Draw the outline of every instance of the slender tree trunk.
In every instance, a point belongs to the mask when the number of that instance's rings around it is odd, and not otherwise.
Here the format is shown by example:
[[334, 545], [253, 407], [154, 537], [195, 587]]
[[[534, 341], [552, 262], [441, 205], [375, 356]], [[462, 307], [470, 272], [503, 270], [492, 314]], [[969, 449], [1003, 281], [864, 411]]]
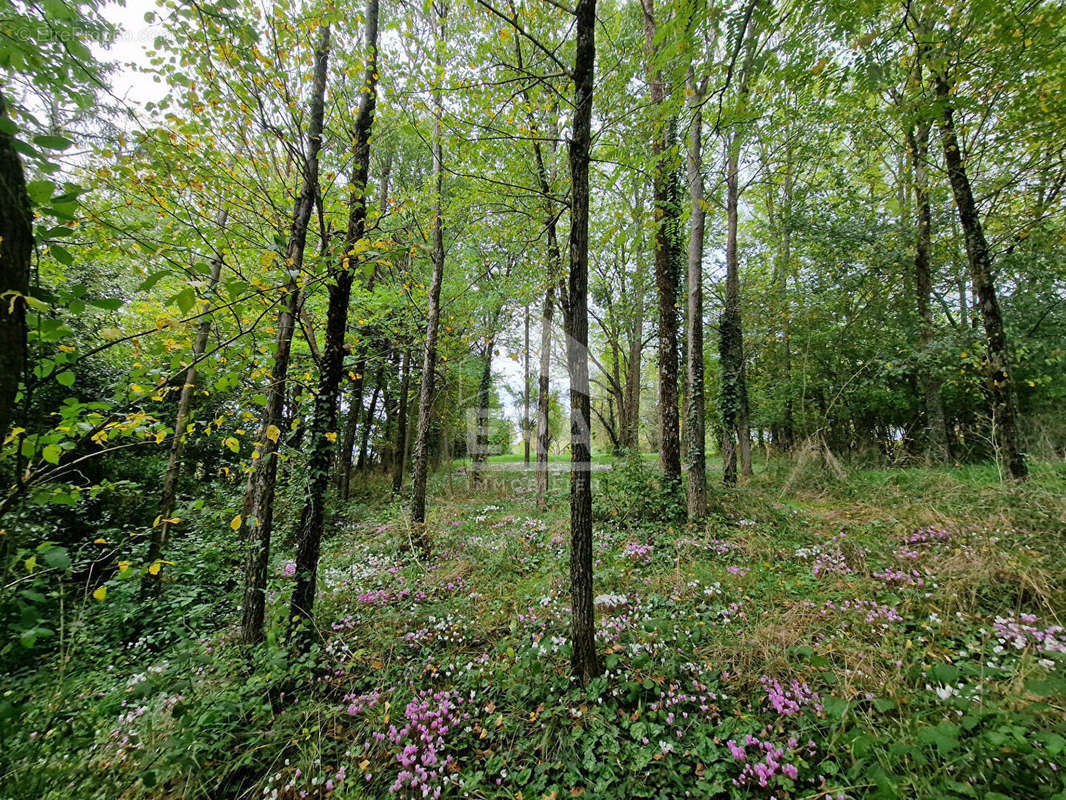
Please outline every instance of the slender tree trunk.
[[527, 466], [530, 462], [531, 448], [531, 419], [529, 414], [531, 389], [530, 354], [530, 314], [528, 303], [524, 309], [524, 369], [523, 392], [523, 415], [522, 432], [524, 455], [524, 462]]
[[266, 580], [273, 523], [273, 508], [277, 470], [277, 450], [280, 437], [291, 345], [300, 301], [300, 279], [308, 226], [318, 191], [318, 156], [321, 148], [330, 32], [328, 25], [322, 27], [316, 50], [312, 97], [310, 102], [309, 147], [304, 165], [302, 186], [294, 209], [286, 255], [286, 267], [291, 277], [283, 291], [282, 306], [278, 316], [275, 352], [257, 449], [257, 464], [249, 478], [240, 528], [246, 540], [245, 585], [241, 639], [248, 644], [262, 640], [265, 609]]
[[720, 324], [721, 395], [720, 400], [723, 429], [723, 481], [725, 485], [735, 485], [737, 477], [737, 454], [739, 447], [739, 424], [744, 394], [742, 329], [741, 325], [737, 244], [738, 168], [738, 148], [734, 147], [735, 132], [725, 138], [727, 235], [726, 250], [726, 297]]
[[488, 410], [489, 395], [491, 384], [491, 371], [492, 355], [495, 343], [494, 335], [487, 340], [485, 353], [476, 401], [475, 441], [472, 456], [472, 463], [471, 482], [474, 487], [480, 487], [483, 483], [482, 473], [487, 456], [489, 443], [488, 434], [488, 427], [489, 423]]
[[642, 201], [638, 194], [634, 203], [634, 226], [636, 230], [635, 273], [632, 285], [633, 305], [631, 317], [627, 332], [627, 366], [625, 392], [624, 417], [621, 426], [622, 444], [623, 448], [635, 451], [639, 450], [640, 409], [640, 400], [645, 298], [645, 270], [641, 263], [645, 253], [645, 241], [643, 233], [643, 210]]
[[1010, 478], [1024, 481], [1028, 475], [1026, 460], [1020, 446], [1015, 393], [1010, 374], [1006, 337], [993, 277], [991, 257], [975, 204], [962, 152], [956, 134], [948, 80], [942, 73], [935, 76], [936, 95], [943, 109], [939, 124], [946, 165], [964, 235], [971, 276], [985, 331], [988, 368], [988, 385], [996, 443]]
[[[26, 329], [24, 296], [28, 294], [33, 243], [33, 211], [26, 187], [25, 175], [20, 155], [14, 146], [14, 139], [9, 133], [0, 131], [0, 441], [4, 440], [13, 416], [15, 400], [26, 361]], [[4, 95], [0, 91], [0, 120], [10, 122]]]
[[656, 282], [659, 314], [659, 385], [660, 463], [667, 479], [680, 483], [681, 469], [678, 382], [678, 263], [676, 244], [679, 212], [669, 154], [671, 142], [667, 139], [673, 123], [662, 119], [666, 98], [666, 89], [661, 70], [652, 63], [659, 57], [654, 0], [642, 0], [648, 77], [651, 102], [660, 118], [656, 121], [652, 149], [655, 165], [653, 182], [654, 210], [656, 225], [654, 241]]
[[361, 358], [355, 368], [351, 384], [349, 405], [342, 444], [338, 452], [338, 495], [346, 501], [349, 497], [355, 442], [358, 430], [358, 424], [363, 408], [362, 401], [367, 363], [365, 358]]
[[401, 368], [401, 379], [397, 415], [396, 440], [393, 470], [393, 493], [399, 493], [402, 488], [405, 463], [407, 452], [407, 421], [410, 366], [410, 350], [404, 347]]
[[345, 340], [352, 283], [357, 270], [356, 246], [365, 236], [367, 209], [367, 189], [370, 160], [370, 142], [376, 108], [377, 66], [378, 0], [367, 0], [365, 30], [366, 69], [355, 124], [353, 170], [349, 199], [349, 217], [345, 248], [339, 263], [331, 267], [325, 340], [317, 392], [312, 413], [310, 452], [308, 459], [308, 480], [297, 545], [295, 583], [291, 600], [289, 637], [296, 649], [304, 649], [310, 640], [311, 629], [302, 625], [312, 617], [317, 581], [317, 571], [324, 520], [324, 508], [330, 474], [330, 462], [334, 449], [338, 394], [345, 353]]
[[[176, 501], [177, 488], [181, 473], [186, 431], [191, 410], [192, 400], [197, 380], [197, 364], [206, 350], [212, 322], [211, 316], [204, 316], [199, 323], [192, 347], [191, 362], [183, 374], [170, 449], [160, 499], [159, 522], [153, 529], [149, 544], [147, 559], [150, 565], [156, 563], [165, 551]], [[212, 294], [219, 282], [223, 259], [217, 252], [212, 260], [207, 295]], [[158, 591], [160, 571], [153, 572], [149, 571], [145, 576], [142, 588], [149, 595]], [[226, 225], [227, 211], [221, 210], [215, 223], [221, 229]]]
[[571, 635], [572, 650], [571, 663], [572, 674], [583, 684], [602, 673], [602, 667], [596, 651], [593, 594], [590, 396], [588, 358], [588, 279], [589, 173], [595, 54], [596, 0], [578, 0], [576, 8], [576, 52], [573, 78], [575, 90], [572, 136], [569, 146], [569, 162], [571, 178], [571, 223], [569, 239], [569, 278], [567, 296], [567, 357], [570, 376], [571, 413], [571, 549], [570, 567], [572, 620]]
[[[414, 481], [411, 514], [412, 522], [416, 529], [416, 544], [424, 551], [428, 551], [430, 544], [425, 530], [426, 508], [426, 488], [428, 480], [428, 441], [435, 386], [435, 377], [440, 309], [440, 294], [444, 268], [443, 219], [443, 184], [442, 125], [443, 107], [442, 92], [439, 82], [434, 88], [434, 124], [432, 146], [434, 190], [434, 209], [432, 239], [432, 273], [428, 297], [428, 312], [419, 401], [419, 411], [414, 456]], [[438, 71], [443, 71], [443, 50], [445, 31], [445, 14], [441, 7], [435, 50]]]
[[919, 319], [919, 346], [926, 360], [921, 366], [919, 379], [924, 400], [926, 421], [925, 442], [928, 459], [933, 463], [942, 464], [948, 462], [949, 456], [946, 425], [941, 397], [941, 382], [933, 365], [929, 363], [930, 351], [934, 336], [934, 330], [930, 299], [932, 291], [931, 264], [931, 210], [927, 166], [929, 147], [930, 124], [924, 121], [915, 128], [908, 128], [906, 134], [913, 181], [913, 189], [917, 213], [917, 225], [914, 262], [916, 282], [916, 296]]
[[537, 409], [536, 485], [536, 500], [538, 508], [544, 508], [549, 485], [548, 452], [550, 441], [549, 421], [550, 399], [550, 369], [551, 329], [555, 303], [554, 292], [554, 280], [549, 278], [542, 309], [541, 320]]
[[375, 385], [371, 396], [370, 405], [365, 418], [356, 469], [361, 472], [365, 469], [369, 446], [370, 436], [374, 424], [377, 405], [385, 379], [385, 364], [383, 360], [375, 377]]
[[693, 113], [690, 129], [687, 159], [687, 178], [691, 205], [687, 279], [687, 392], [686, 423], [688, 466], [687, 508], [689, 520], [701, 519], [707, 514], [703, 342], [703, 315], [702, 264], [705, 219], [701, 156], [702, 134], [701, 95], [696, 84], [694, 70], [690, 64], [687, 80]]

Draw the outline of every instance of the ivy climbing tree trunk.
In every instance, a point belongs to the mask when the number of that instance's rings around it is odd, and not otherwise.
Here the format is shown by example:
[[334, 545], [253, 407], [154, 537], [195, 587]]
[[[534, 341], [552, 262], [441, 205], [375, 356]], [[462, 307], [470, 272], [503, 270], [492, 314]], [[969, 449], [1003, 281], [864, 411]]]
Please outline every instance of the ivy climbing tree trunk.
[[941, 382], [931, 361], [931, 348], [935, 334], [930, 301], [932, 293], [931, 262], [931, 210], [927, 164], [929, 152], [930, 123], [923, 122], [914, 127], [909, 127], [906, 132], [917, 215], [915, 254], [914, 258], [917, 308], [919, 317], [919, 347], [925, 359], [920, 369], [920, 382], [925, 408], [926, 453], [931, 462], [941, 464], [949, 461], [948, 439], [941, 393]]
[[[167, 466], [161, 491], [158, 521], [151, 534], [147, 558], [149, 565], [156, 564], [157, 568], [146, 573], [142, 587], [146, 593], [153, 594], [158, 591], [161, 571], [157, 564], [165, 550], [169, 536], [176, 500], [177, 488], [181, 473], [186, 431], [191, 411], [192, 401], [197, 381], [197, 364], [205, 352], [212, 324], [211, 315], [205, 315], [199, 323], [190, 356], [190, 363], [182, 375], [182, 382], [171, 440]], [[211, 270], [206, 293], [209, 297], [216, 288], [220, 278], [223, 259], [217, 250], [211, 262]], [[227, 213], [224, 208], [219, 213], [215, 223], [220, 231], [226, 226]]]
[[725, 139], [727, 231], [726, 254], [726, 284], [725, 301], [720, 322], [720, 342], [721, 378], [720, 401], [723, 429], [722, 439], [723, 483], [728, 486], [735, 485], [737, 478], [737, 459], [740, 440], [740, 420], [743, 398], [746, 391], [743, 368], [743, 353], [737, 248], [738, 180], [738, 148], [734, 146], [734, 134], [728, 134]]
[[707, 511], [706, 488], [705, 424], [703, 344], [703, 308], [702, 265], [705, 215], [701, 152], [702, 144], [702, 118], [700, 101], [702, 93], [696, 83], [694, 70], [690, 64], [687, 77], [687, 86], [692, 110], [687, 155], [687, 178], [690, 200], [690, 223], [687, 280], [686, 425], [688, 465], [687, 508], [689, 519], [694, 520], [704, 517]]
[[574, 92], [574, 111], [569, 152], [571, 183], [571, 222], [569, 238], [569, 276], [566, 307], [567, 359], [570, 376], [571, 414], [571, 543], [570, 570], [572, 619], [571, 628], [571, 673], [583, 684], [602, 673], [602, 666], [596, 651], [593, 593], [591, 459], [591, 439], [588, 352], [589, 167], [591, 143], [591, 119], [594, 89], [596, 0], [578, 0], [576, 8], [576, 52], [573, 72]]
[[[443, 103], [441, 86], [438, 82], [433, 91], [434, 107], [434, 123], [432, 145], [434, 204], [432, 236], [432, 270], [429, 290], [426, 332], [423, 354], [422, 377], [419, 396], [419, 408], [414, 453], [414, 470], [411, 518], [415, 531], [415, 544], [424, 551], [428, 551], [430, 544], [425, 530], [426, 510], [426, 492], [429, 462], [428, 441], [435, 387], [435, 376], [437, 356], [437, 340], [440, 316], [440, 296], [445, 257], [443, 238], [443, 175], [442, 130]], [[443, 53], [446, 15], [442, 5], [438, 10], [438, 28], [435, 45], [435, 57], [439, 77], [443, 71]]]
[[303, 164], [302, 186], [294, 208], [284, 263], [290, 278], [283, 290], [276, 328], [275, 351], [256, 450], [258, 457], [249, 479], [238, 527], [246, 542], [245, 585], [242, 618], [242, 640], [248, 644], [262, 640], [265, 611], [266, 582], [273, 523], [273, 509], [277, 471], [278, 444], [280, 440], [292, 339], [300, 304], [300, 280], [308, 226], [318, 193], [319, 170], [318, 157], [321, 149], [324, 118], [324, 104], [330, 43], [330, 27], [326, 25], [321, 28], [315, 53], [308, 136], [308, 151]]
[[657, 115], [652, 144], [652, 154], [654, 161], [653, 185], [655, 228], [654, 249], [659, 318], [659, 386], [660, 464], [667, 478], [680, 484], [681, 468], [678, 380], [678, 317], [677, 298], [679, 277], [677, 243], [679, 227], [676, 181], [670, 161], [673, 121], [665, 119], [666, 87], [661, 68], [656, 63], [660, 58], [657, 25], [653, 0], [642, 0], [648, 80], [651, 103]]
[[[26, 187], [25, 175], [20, 155], [14, 146], [14, 138], [4, 129], [0, 129], [0, 442], [4, 439], [12, 419], [15, 400], [26, 359], [26, 332], [24, 296], [28, 293], [33, 242], [33, 211]], [[0, 121], [9, 123], [4, 95], [0, 91]]]
[[329, 481], [331, 460], [335, 449], [338, 393], [346, 350], [345, 341], [352, 284], [357, 267], [358, 246], [366, 234], [367, 194], [370, 160], [370, 140], [375, 116], [377, 82], [378, 0], [367, 0], [365, 24], [366, 65], [354, 133], [354, 154], [349, 199], [348, 229], [341, 259], [331, 270], [325, 339], [310, 431], [309, 475], [301, 518], [295, 562], [295, 583], [290, 606], [290, 639], [299, 650], [305, 648], [310, 639], [311, 630], [302, 624], [313, 616], [325, 502]]
[[973, 287], [985, 331], [988, 384], [996, 446], [1010, 478], [1021, 481], [1028, 477], [1028, 468], [1020, 445], [1015, 392], [1010, 373], [1007, 345], [1002, 315], [994, 283], [991, 256], [977, 210], [955, 127], [950, 85], [947, 76], [939, 72], [934, 79], [937, 99], [941, 107], [939, 125], [946, 166], [964, 236]]

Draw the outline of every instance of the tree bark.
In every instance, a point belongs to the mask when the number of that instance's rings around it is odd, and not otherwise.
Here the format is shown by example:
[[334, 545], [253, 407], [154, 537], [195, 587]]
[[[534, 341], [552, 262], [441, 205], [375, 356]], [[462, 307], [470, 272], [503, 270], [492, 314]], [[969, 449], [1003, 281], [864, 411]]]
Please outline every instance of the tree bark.
[[963, 232], [973, 285], [985, 332], [987, 354], [988, 386], [996, 444], [1010, 478], [1021, 481], [1028, 477], [1028, 467], [1020, 446], [1015, 393], [1010, 373], [1006, 337], [993, 277], [991, 257], [978, 214], [955, 127], [948, 80], [942, 72], [935, 76], [936, 95], [941, 106], [940, 131], [946, 166]]
[[704, 205], [701, 155], [702, 139], [702, 116], [699, 103], [702, 93], [698, 91], [694, 71], [690, 64], [687, 79], [692, 115], [687, 154], [687, 179], [691, 204], [687, 278], [687, 372], [686, 425], [688, 465], [687, 510], [690, 521], [700, 519], [707, 514], [703, 341], [703, 315], [702, 264], [705, 214]]
[[349, 499], [351, 477], [356, 435], [358, 431], [358, 423], [363, 409], [362, 402], [367, 364], [365, 357], [359, 360], [353, 372], [355, 377], [351, 379], [350, 399], [342, 444], [338, 452], [338, 495], [345, 500]]
[[530, 316], [528, 303], [524, 310], [524, 369], [523, 392], [523, 419], [522, 432], [524, 455], [524, 462], [527, 466], [530, 462], [531, 448], [531, 420], [529, 415], [531, 390], [530, 353]]
[[654, 0], [642, 0], [650, 100], [660, 117], [655, 124], [652, 152], [655, 163], [653, 182], [654, 210], [656, 225], [654, 240], [655, 267], [659, 318], [659, 384], [660, 464], [668, 480], [680, 483], [681, 471], [678, 382], [678, 255], [676, 246], [679, 221], [675, 181], [669, 160], [670, 143], [667, 138], [673, 124], [661, 118], [666, 100], [666, 89], [661, 70], [652, 63], [658, 57], [657, 34]]
[[908, 150], [913, 178], [913, 190], [917, 214], [917, 223], [914, 261], [916, 282], [916, 297], [919, 320], [919, 347], [925, 359], [920, 368], [919, 377], [925, 408], [925, 441], [928, 460], [941, 465], [949, 460], [947, 432], [941, 394], [941, 382], [933, 365], [929, 363], [931, 346], [935, 335], [930, 300], [932, 289], [931, 264], [931, 209], [927, 166], [929, 147], [930, 123], [922, 122], [915, 128], [910, 126], [906, 131]]
[[554, 292], [554, 279], [550, 276], [545, 293], [541, 317], [537, 411], [536, 484], [536, 500], [538, 508], [544, 508], [546, 504], [546, 495], [549, 488], [548, 455], [550, 440], [549, 422], [550, 400], [550, 372], [551, 330], [555, 303]]
[[[27, 191], [23, 165], [12, 136], [0, 131], [0, 441], [4, 440], [13, 417], [15, 400], [27, 357], [25, 306], [24, 296], [28, 294], [32, 251], [34, 243], [32, 206]], [[9, 120], [4, 94], [0, 91], [0, 120]]]
[[596, 0], [578, 0], [576, 8], [576, 50], [574, 71], [574, 112], [569, 152], [571, 183], [571, 222], [569, 238], [569, 277], [567, 295], [567, 358], [570, 377], [571, 414], [571, 544], [570, 570], [572, 620], [571, 631], [571, 673], [582, 684], [602, 673], [602, 666], [596, 651], [593, 594], [590, 396], [588, 358], [588, 283], [589, 171], [595, 56]]
[[291, 600], [289, 637], [296, 650], [304, 650], [310, 640], [311, 629], [303, 624], [312, 617], [317, 581], [317, 572], [324, 519], [324, 504], [329, 483], [331, 458], [334, 448], [338, 394], [345, 353], [345, 340], [352, 283], [357, 269], [356, 246], [365, 236], [367, 211], [367, 189], [370, 160], [370, 140], [376, 111], [377, 66], [378, 0], [367, 0], [365, 30], [366, 69], [355, 123], [353, 169], [349, 200], [349, 217], [345, 248], [339, 263], [331, 267], [325, 340], [310, 432], [309, 476], [297, 544], [295, 584]]
[[[442, 90], [439, 84], [434, 87], [434, 124], [432, 146], [434, 193], [434, 208], [432, 238], [432, 272], [428, 298], [427, 322], [419, 400], [419, 411], [414, 453], [414, 479], [411, 513], [416, 545], [427, 553], [430, 545], [425, 529], [426, 509], [426, 488], [428, 480], [428, 440], [435, 386], [435, 377], [440, 309], [440, 295], [445, 259], [443, 240], [443, 196], [442, 118], [443, 114]], [[443, 50], [445, 31], [445, 15], [442, 7], [439, 13], [435, 52], [438, 72], [443, 71]]]
[[405, 464], [407, 453], [407, 424], [410, 366], [410, 350], [404, 347], [401, 368], [401, 378], [397, 416], [396, 442], [393, 469], [393, 493], [398, 494], [402, 489]]
[[483, 485], [482, 473], [488, 453], [489, 442], [487, 429], [489, 424], [488, 409], [489, 394], [491, 385], [491, 370], [492, 356], [495, 343], [495, 336], [491, 335], [486, 343], [486, 347], [476, 402], [475, 440], [472, 455], [471, 483], [476, 488]]
[[723, 483], [728, 486], [735, 485], [737, 478], [737, 458], [741, 436], [740, 420], [746, 392], [743, 367], [743, 347], [740, 305], [737, 241], [738, 209], [738, 147], [734, 146], [735, 133], [730, 133], [725, 139], [727, 233], [726, 252], [726, 284], [725, 301], [720, 324], [721, 395], [720, 400], [723, 429]]
[[370, 436], [373, 427], [378, 400], [382, 390], [385, 379], [385, 364], [384, 359], [378, 368], [375, 378], [375, 385], [371, 397], [369, 408], [365, 418], [356, 469], [361, 472], [365, 469], [368, 452]]
[[256, 467], [250, 475], [242, 511], [240, 530], [246, 541], [245, 582], [241, 639], [248, 644], [262, 640], [265, 611], [266, 580], [273, 523], [273, 508], [277, 470], [277, 457], [292, 339], [300, 302], [300, 279], [308, 226], [318, 192], [318, 157], [321, 149], [324, 115], [324, 103], [331, 30], [328, 25], [322, 27], [314, 58], [315, 65], [310, 110], [308, 152], [304, 162], [302, 186], [294, 208], [286, 254], [286, 266], [291, 278], [283, 290], [282, 306], [278, 316], [274, 358], [257, 448], [258, 457]]
[[[192, 400], [197, 380], [197, 363], [205, 352], [210, 333], [212, 318], [206, 314], [199, 323], [192, 347], [191, 362], [183, 374], [170, 449], [160, 499], [159, 522], [152, 530], [147, 557], [148, 564], [153, 564], [159, 560], [166, 548], [176, 501], [177, 488], [181, 473], [186, 431], [191, 410]], [[223, 259], [217, 251], [211, 263], [211, 271], [206, 295], [212, 294], [219, 282]], [[160, 571], [152, 572], [145, 573], [142, 590], [149, 595], [158, 592]], [[225, 227], [227, 216], [226, 210], [220, 210], [216, 222], [220, 229]]]

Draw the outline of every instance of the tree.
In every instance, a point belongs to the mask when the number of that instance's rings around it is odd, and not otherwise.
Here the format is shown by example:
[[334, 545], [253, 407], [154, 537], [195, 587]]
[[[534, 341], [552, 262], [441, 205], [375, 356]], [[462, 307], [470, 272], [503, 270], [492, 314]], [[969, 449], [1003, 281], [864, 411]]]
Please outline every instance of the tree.
[[588, 287], [589, 167], [591, 144], [591, 124], [595, 70], [595, 50], [596, 0], [578, 0], [576, 7], [576, 52], [572, 77], [574, 85], [574, 111], [569, 153], [571, 184], [571, 223], [569, 239], [569, 272], [566, 313], [567, 359], [570, 376], [571, 414], [571, 552], [570, 559], [572, 674], [583, 683], [602, 673], [602, 665], [596, 651], [593, 597], [591, 460], [590, 443], [591, 429], [588, 364]]
[[433, 90], [434, 116], [432, 141], [433, 207], [432, 232], [432, 275], [427, 299], [428, 305], [414, 454], [411, 520], [417, 531], [416, 542], [421, 549], [428, 550], [429, 542], [424, 529], [426, 517], [426, 488], [428, 479], [429, 459], [428, 443], [436, 377], [437, 341], [440, 319], [440, 295], [444, 269], [443, 176], [444, 172], [442, 134], [443, 100], [440, 82], [443, 74], [446, 8], [442, 0], [435, 6], [437, 18], [435, 37], [434, 58], [438, 69]]
[[247, 541], [245, 565], [245, 590], [242, 625], [242, 638], [247, 644], [262, 640], [265, 611], [266, 580], [272, 533], [279, 443], [292, 340], [299, 312], [300, 280], [308, 227], [319, 190], [319, 153], [322, 146], [328, 61], [330, 46], [330, 25], [324, 24], [320, 29], [314, 57], [315, 64], [310, 103], [307, 154], [302, 165], [302, 183], [293, 212], [285, 258], [290, 278], [281, 293], [273, 364], [256, 448], [257, 464], [249, 478], [241, 516], [235, 524]]
[[30, 261], [33, 248], [33, 214], [21, 158], [15, 147], [13, 135], [14, 126], [8, 115], [4, 94], [0, 91], [0, 439], [6, 436], [26, 356], [25, 297], [29, 291]]
[[655, 227], [654, 244], [656, 286], [658, 295], [659, 367], [660, 464], [667, 478], [680, 486], [681, 468], [681, 454], [679, 424], [678, 370], [678, 315], [677, 302], [680, 252], [678, 243], [680, 220], [677, 186], [672, 154], [676, 117], [666, 108], [668, 91], [659, 62], [664, 58], [657, 40], [658, 28], [653, 0], [642, 0], [650, 101], [656, 114], [653, 131], [652, 154], [654, 161], [653, 186]]
[[[309, 475], [297, 543], [295, 582], [290, 608], [291, 636], [307, 645], [309, 629], [297, 634], [300, 625], [312, 617], [317, 582], [317, 573], [331, 463], [335, 450], [338, 394], [345, 352], [345, 338], [352, 287], [361, 253], [366, 250], [367, 192], [370, 166], [371, 140], [376, 108], [378, 75], [377, 57], [379, 0], [367, 0], [365, 19], [365, 69], [353, 139], [353, 164], [349, 192], [349, 214], [344, 250], [338, 263], [331, 271], [324, 349], [310, 430], [311, 450], [308, 460]], [[368, 425], [373, 413], [373, 402], [368, 417]], [[373, 270], [372, 266], [364, 272], [369, 276]]]

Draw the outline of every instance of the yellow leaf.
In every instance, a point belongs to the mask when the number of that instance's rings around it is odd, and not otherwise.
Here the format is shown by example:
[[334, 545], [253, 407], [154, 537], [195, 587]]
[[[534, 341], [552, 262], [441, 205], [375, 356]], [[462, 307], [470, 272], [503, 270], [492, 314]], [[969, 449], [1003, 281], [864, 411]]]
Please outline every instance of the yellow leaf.
[[223, 439], [222, 444], [233, 452], [238, 454], [240, 446], [239, 442], [236, 438], [232, 437], [227, 437]]
[[240, 529], [242, 522], [242, 518], [240, 514], [238, 514], [230, 521], [230, 526], [233, 531], [237, 531]]
[[104, 545], [108, 544], [108, 541], [104, 538], [98, 538], [94, 540], [94, 544]]
[[14, 427], [11, 431], [5, 439], [4, 438], [3, 444], [6, 445], [10, 443], [14, 440], [20, 435], [25, 432], [26, 429], [19, 427]]
[[276, 443], [280, 437], [281, 431], [276, 425], [270, 424], [266, 430], [266, 437], [271, 441]]
[[329, 442], [334, 443], [337, 441], [337, 432], [328, 432], [324, 435]]
[[122, 572], [128, 570], [130, 567], [130, 561], [119, 561], [118, 564], [119, 571]]
[[107, 591], [107, 586], [99, 586], [92, 594], [93, 598], [99, 601], [102, 601], [106, 599]]
[[164, 441], [166, 437], [166, 433], [163, 431], [158, 431], [155, 436], [155, 442], [158, 444]]
[[149, 574], [155, 576], [159, 574], [161, 570], [161, 564], [158, 560], [149, 566], [148, 570]]
[[36, 566], [36, 556], [29, 556], [25, 561], [25, 567], [28, 573], [32, 573]]

